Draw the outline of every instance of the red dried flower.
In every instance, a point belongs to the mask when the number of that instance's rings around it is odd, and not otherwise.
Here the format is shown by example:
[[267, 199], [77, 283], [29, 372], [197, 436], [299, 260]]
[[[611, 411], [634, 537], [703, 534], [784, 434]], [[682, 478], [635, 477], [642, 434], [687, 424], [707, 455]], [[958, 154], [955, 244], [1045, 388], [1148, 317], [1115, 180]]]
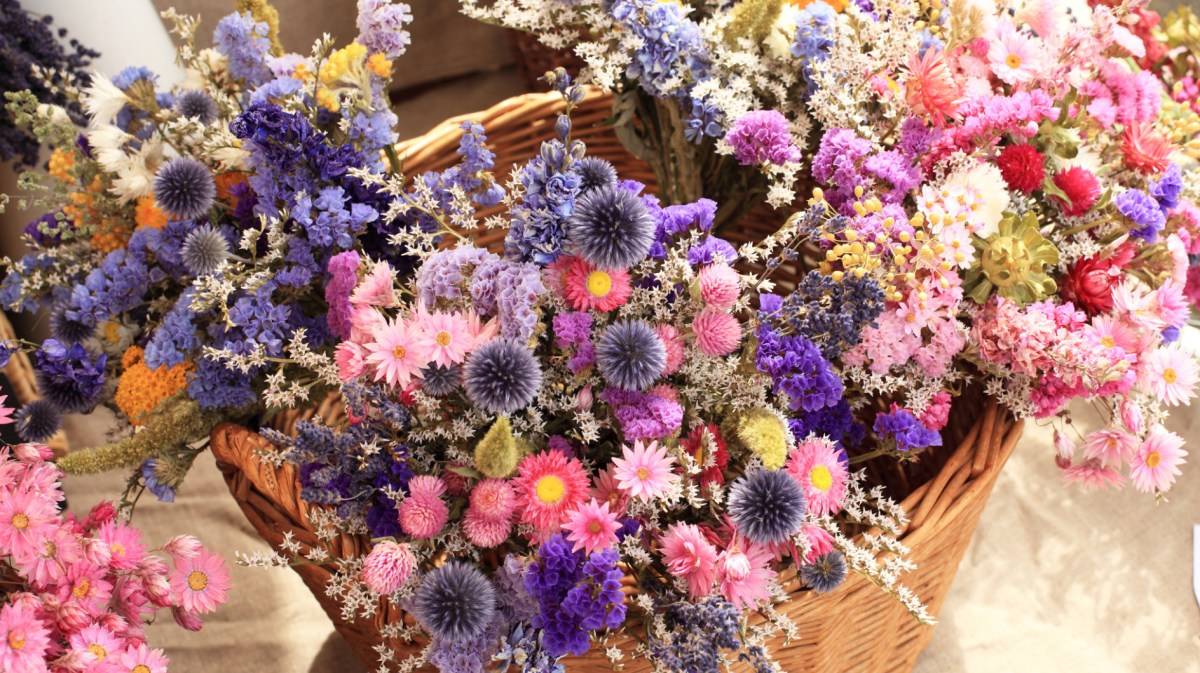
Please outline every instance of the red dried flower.
[[1133, 250], [1128, 246], [1122, 246], [1110, 257], [1094, 257], [1081, 260], [1071, 267], [1062, 282], [1063, 297], [1090, 315], [1106, 313], [1113, 308], [1112, 290], [1121, 281], [1123, 267], [1132, 260]]
[[1123, 137], [1122, 150], [1126, 166], [1133, 170], [1148, 174], [1160, 173], [1167, 168], [1172, 147], [1169, 141], [1161, 135], [1154, 133], [1150, 125], [1139, 122], [1132, 122], [1126, 127]]
[[1057, 204], [1064, 215], [1069, 216], [1079, 216], [1085, 214], [1096, 202], [1100, 194], [1100, 184], [1095, 175], [1083, 167], [1073, 166], [1054, 175], [1053, 184], [1066, 195], [1069, 201], [1064, 201], [1061, 197], [1051, 196], [1052, 200]]
[[1010, 188], [1028, 194], [1041, 187], [1045, 175], [1043, 155], [1036, 150], [1032, 145], [1024, 144], [1006, 146], [1000, 153], [997, 163], [1003, 177]]
[[704, 469], [698, 476], [701, 485], [717, 484], [721, 486], [724, 482], [723, 470], [727, 468], [729, 457], [725, 442], [722, 437], [717, 425], [711, 423], [694, 428], [681, 443], [684, 449], [699, 462], [703, 464], [707, 459], [704, 453], [704, 446], [701, 439], [706, 430], [711, 435], [716, 449], [713, 458], [714, 465]]

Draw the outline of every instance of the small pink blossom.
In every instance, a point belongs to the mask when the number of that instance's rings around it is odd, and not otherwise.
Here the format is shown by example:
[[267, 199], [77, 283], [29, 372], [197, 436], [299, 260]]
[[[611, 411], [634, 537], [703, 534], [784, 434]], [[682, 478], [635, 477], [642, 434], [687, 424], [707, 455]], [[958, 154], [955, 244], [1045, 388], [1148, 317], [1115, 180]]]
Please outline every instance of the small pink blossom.
[[229, 572], [222, 557], [203, 550], [192, 559], [176, 559], [175, 567], [170, 576], [171, 587], [182, 608], [187, 611], [202, 614], [213, 612], [227, 600], [227, 592], [231, 585]]
[[679, 482], [679, 476], [674, 472], [675, 462], [665, 448], [654, 441], [647, 445], [638, 440], [633, 447], [625, 445], [622, 450], [622, 455], [612, 460], [615, 467], [614, 475], [621, 489], [632, 497], [645, 501], [649, 501], [667, 494]]
[[717, 575], [718, 552], [696, 525], [684, 523], [675, 523], [668, 528], [661, 541], [661, 549], [666, 567], [673, 576], [681, 578], [687, 582], [690, 595], [695, 599], [708, 595], [713, 589]]
[[339, 380], [345, 383], [353, 381], [364, 373], [366, 366], [367, 349], [363, 346], [350, 341], [346, 341], [338, 344], [335, 351], [335, 362], [337, 366]]
[[772, 555], [766, 547], [755, 545], [743, 540], [734, 540], [733, 544], [719, 555], [717, 565], [721, 594], [739, 610], [752, 609], [759, 603], [770, 599], [770, 583], [778, 574], [769, 567]]
[[1086, 458], [1098, 460], [1105, 465], [1119, 465], [1130, 459], [1139, 447], [1137, 438], [1118, 428], [1110, 427], [1092, 433], [1085, 439], [1083, 448]]
[[1138, 382], [1142, 390], [1169, 405], [1185, 404], [1196, 396], [1195, 389], [1200, 379], [1200, 369], [1195, 358], [1176, 342], [1153, 350], [1138, 365]]
[[1086, 490], [1117, 488], [1123, 486], [1125, 478], [1119, 471], [1114, 468], [1106, 466], [1096, 459], [1089, 459], [1083, 463], [1066, 467], [1062, 472], [1061, 477], [1064, 483], [1077, 485]]
[[1167, 492], [1177, 477], [1181, 473], [1178, 466], [1185, 462], [1184, 457], [1189, 453], [1183, 447], [1184, 441], [1180, 436], [1167, 430], [1162, 425], [1155, 425], [1150, 430], [1146, 439], [1136, 453], [1131, 463], [1130, 476], [1135, 486], [1140, 492]]
[[693, 323], [692, 328], [695, 334], [697, 348], [704, 354], [711, 357], [721, 357], [732, 353], [738, 346], [742, 336], [741, 325], [735, 317], [718, 309], [710, 307], [701, 311], [696, 317]]
[[364, 277], [351, 295], [351, 302], [356, 306], [371, 306], [384, 308], [395, 307], [399, 303], [394, 290], [394, 275], [390, 266], [385, 260], [378, 263], [372, 268], [371, 272]]
[[446, 489], [445, 483], [439, 478], [431, 475], [421, 475], [411, 479], [408, 485], [409, 494], [399, 505], [399, 522], [405, 533], [417, 539], [426, 539], [434, 537], [442, 531], [449, 518], [449, 508], [441, 498]]
[[709, 306], [726, 311], [735, 304], [741, 295], [741, 279], [738, 273], [725, 262], [717, 262], [704, 267], [698, 274], [697, 283], [701, 299]]
[[617, 514], [610, 510], [608, 502], [600, 503], [593, 498], [568, 515], [568, 520], [563, 527], [568, 533], [567, 538], [573, 542], [573, 551], [583, 550], [588, 556], [597, 550], [611, 547], [617, 540], [616, 533], [621, 527]]
[[685, 348], [679, 332], [674, 326], [667, 324], [658, 324], [654, 329], [664, 346], [666, 358], [662, 374], [665, 378], [677, 372], [683, 363], [685, 356]]
[[0, 670], [13, 673], [33, 673], [46, 670], [45, 656], [50, 646], [50, 632], [44, 623], [36, 614], [33, 608], [11, 604], [0, 605]]
[[822, 436], [811, 435], [791, 450], [786, 466], [788, 473], [804, 491], [809, 511], [818, 516], [834, 514], [840, 511], [845, 494], [848, 477], [847, 466], [841, 462], [839, 450], [833, 442]]
[[429, 362], [428, 352], [421, 345], [418, 332], [402, 319], [398, 318], [382, 326], [377, 326], [372, 335], [372, 341], [365, 346], [368, 352], [366, 362], [375, 369], [374, 379], [378, 381], [382, 380], [396, 388], [403, 388], [414, 378], [419, 376], [421, 371]]
[[361, 575], [362, 581], [373, 591], [382, 595], [389, 595], [400, 589], [412, 575], [417, 565], [417, 560], [409, 545], [398, 543], [392, 540], [383, 540], [375, 544], [364, 560]]

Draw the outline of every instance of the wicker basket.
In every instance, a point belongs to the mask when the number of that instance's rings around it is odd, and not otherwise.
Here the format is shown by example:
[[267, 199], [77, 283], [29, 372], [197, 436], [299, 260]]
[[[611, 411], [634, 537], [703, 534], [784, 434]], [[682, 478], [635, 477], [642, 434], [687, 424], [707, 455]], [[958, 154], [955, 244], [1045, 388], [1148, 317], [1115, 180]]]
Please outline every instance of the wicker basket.
[[548, 85], [542, 78], [547, 72], [559, 67], [565, 68], [572, 76], [576, 76], [585, 66], [585, 62], [571, 51], [553, 49], [540, 42], [536, 36], [523, 31], [508, 29], [508, 34], [518, 71], [530, 91], [548, 91]]
[[[23, 351], [18, 351], [12, 355], [8, 363], [3, 369], [4, 375], [8, 378], [18, 402], [23, 405], [39, 398], [40, 394], [33, 366], [29, 356]], [[51, 437], [46, 443], [54, 452], [56, 456], [65, 456], [69, 449], [65, 433], [61, 429]], [[13, 327], [4, 313], [0, 311], [0, 341], [9, 341], [17, 338]]]

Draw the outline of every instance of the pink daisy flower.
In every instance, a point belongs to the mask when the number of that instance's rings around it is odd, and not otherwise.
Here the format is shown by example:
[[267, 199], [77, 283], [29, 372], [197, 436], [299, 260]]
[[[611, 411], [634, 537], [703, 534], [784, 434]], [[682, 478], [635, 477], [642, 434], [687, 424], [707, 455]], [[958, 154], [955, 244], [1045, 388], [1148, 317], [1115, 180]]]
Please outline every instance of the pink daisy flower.
[[468, 332], [471, 336], [473, 340], [471, 348], [481, 344], [491, 339], [499, 334], [499, 322], [495, 319], [488, 320], [485, 324], [475, 311], [472, 309], [467, 311], [464, 317], [468, 327]]
[[37, 552], [37, 547], [42, 538], [48, 533], [56, 518], [55, 506], [51, 500], [21, 488], [17, 488], [7, 492], [0, 500], [0, 548], [13, 555], [25, 557]]
[[1096, 459], [1088, 459], [1084, 463], [1067, 467], [1062, 470], [1061, 477], [1063, 483], [1070, 485], [1077, 485], [1086, 490], [1106, 490], [1110, 488], [1119, 488], [1123, 486], [1125, 478], [1119, 471], [1111, 467], [1107, 467], [1100, 461]]
[[633, 447], [624, 444], [621, 456], [613, 459], [614, 475], [620, 488], [632, 497], [645, 501], [649, 501], [662, 496], [677, 485], [679, 477], [674, 471], [676, 464], [665, 448], [654, 441], [647, 445], [638, 440]]
[[0, 606], [0, 670], [15, 673], [46, 671], [45, 656], [50, 645], [50, 632], [42, 620], [37, 617], [35, 609], [31, 606], [12, 603]]
[[475, 344], [475, 339], [472, 335], [468, 323], [460, 314], [440, 312], [422, 313], [418, 317], [415, 324], [410, 327], [418, 332], [417, 342], [430, 361], [442, 367], [449, 367], [464, 361], [467, 354]]
[[612, 270], [600, 269], [579, 257], [571, 257], [567, 263], [562, 277], [564, 285], [563, 290], [565, 298], [576, 311], [594, 310], [608, 312], [624, 304], [631, 294], [630, 277], [627, 271], [618, 269]]
[[770, 551], [765, 547], [751, 544], [743, 540], [735, 539], [729, 548], [720, 553], [717, 563], [721, 594], [739, 610], [754, 608], [759, 603], [770, 599], [770, 583], [778, 574], [769, 567], [772, 556]]
[[418, 332], [399, 318], [397, 319], [375, 329], [372, 335], [373, 341], [366, 345], [368, 353], [366, 361], [375, 368], [375, 381], [385, 380], [392, 387], [403, 388], [429, 363], [428, 353], [421, 345]]
[[527, 456], [518, 464], [518, 475], [511, 482], [517, 494], [521, 523], [530, 524], [539, 534], [550, 534], [560, 529], [570, 512], [576, 509], [584, 502], [588, 488], [587, 472], [579, 461], [559, 451], [547, 451]]
[[111, 521], [101, 526], [95, 536], [108, 545], [110, 556], [110, 567], [117, 570], [131, 570], [137, 567], [146, 552], [141, 540], [141, 533], [135, 528], [123, 523]]
[[387, 320], [385, 316], [374, 308], [363, 306], [355, 308], [351, 314], [351, 335], [350, 340], [359, 344], [367, 344], [373, 340], [373, 334], [376, 329], [387, 325]]
[[655, 332], [662, 342], [665, 350], [665, 364], [661, 374], [665, 377], [673, 374], [679, 370], [685, 358], [685, 347], [678, 329], [668, 324], [659, 324], [654, 327]]
[[68, 567], [62, 582], [58, 586], [58, 600], [65, 602], [71, 602], [84, 610], [87, 614], [95, 616], [102, 613], [112, 594], [112, 584], [104, 579], [104, 571], [86, 558]]
[[122, 673], [167, 673], [167, 668], [169, 664], [169, 660], [161, 649], [151, 649], [144, 643], [140, 643], [135, 646], [131, 646], [125, 652], [121, 654], [119, 659]]
[[409, 495], [399, 504], [399, 523], [405, 533], [416, 539], [426, 539], [433, 538], [441, 532], [449, 518], [449, 508], [441, 498], [446, 490], [446, 485], [439, 477], [428, 475], [420, 475], [411, 479], [408, 485]]
[[697, 348], [704, 354], [711, 357], [720, 357], [732, 353], [739, 345], [742, 334], [741, 325], [735, 317], [718, 309], [709, 307], [701, 311], [694, 320], [692, 328], [695, 335]]
[[573, 542], [572, 552], [583, 549], [588, 556], [598, 549], [608, 548], [617, 541], [616, 532], [621, 528], [617, 514], [611, 511], [607, 502], [600, 504], [593, 498], [568, 515], [568, 520], [563, 527], [568, 533], [567, 538]]
[[417, 565], [417, 560], [409, 545], [398, 543], [392, 540], [382, 540], [375, 545], [364, 560], [360, 576], [366, 586], [380, 595], [389, 595], [400, 589], [412, 575]]
[[623, 513], [629, 502], [629, 496], [620, 487], [615, 474], [615, 466], [610, 464], [607, 468], [597, 473], [592, 486], [589, 491], [589, 496], [600, 502], [607, 502], [611, 510], [619, 514]]
[[23, 559], [15, 559], [18, 570], [32, 581], [35, 586], [46, 587], [61, 580], [65, 575], [65, 569], [82, 558], [82, 549], [76, 535], [64, 527], [57, 527], [48, 531], [36, 546], [36, 552]]
[[191, 559], [176, 559], [175, 567], [170, 576], [171, 587], [183, 609], [189, 612], [200, 614], [211, 613], [227, 600], [227, 591], [230, 587], [230, 574], [221, 556], [204, 551]]
[[1010, 85], [1024, 84], [1033, 80], [1039, 67], [1041, 47], [1031, 38], [1017, 31], [1011, 22], [1005, 20], [998, 24], [996, 34], [990, 43], [987, 56], [992, 70], [999, 79]]
[[1200, 377], [1200, 372], [1196, 360], [1176, 342], [1153, 350], [1138, 363], [1139, 384], [1142, 390], [1169, 405], [1185, 404], [1195, 396], [1195, 389]]
[[376, 264], [370, 273], [362, 279], [351, 295], [351, 302], [357, 306], [394, 307], [399, 303], [394, 290], [394, 275], [388, 263], [384, 261]]
[[792, 477], [801, 487], [805, 494], [809, 511], [816, 515], [832, 515], [840, 510], [844, 499], [848, 474], [847, 467], [840, 461], [840, 453], [835, 445], [827, 438], [811, 435], [794, 448], [789, 457], [786, 468]]
[[1085, 439], [1083, 447], [1085, 456], [1090, 459], [1096, 459], [1107, 465], [1119, 465], [1131, 458], [1140, 445], [1137, 438], [1118, 428], [1110, 427], [1092, 433]]
[[1085, 326], [1085, 330], [1094, 335], [1102, 346], [1106, 349], [1120, 348], [1127, 353], [1138, 353], [1139, 339], [1137, 331], [1129, 323], [1110, 315], [1100, 315], [1093, 318], [1090, 325]]
[[1153, 305], [1159, 319], [1167, 325], [1180, 326], [1186, 322], [1190, 314], [1191, 308], [1183, 292], [1183, 285], [1169, 278], [1158, 289], [1153, 292]]
[[82, 659], [89, 662], [86, 668], [88, 673], [119, 673], [121, 669], [119, 662], [119, 657], [126, 648], [125, 642], [108, 629], [98, 624], [93, 624], [71, 635], [68, 640], [72, 650], [82, 655]]
[[669, 527], [661, 541], [661, 550], [667, 569], [673, 576], [681, 578], [687, 582], [689, 593], [693, 598], [705, 597], [713, 590], [717, 575], [718, 552], [696, 525], [684, 523], [676, 523]]
[[7, 425], [15, 422], [11, 415], [15, 412], [15, 408], [9, 407], [5, 404], [8, 395], [0, 395], [0, 425]]
[[1113, 289], [1112, 295], [1114, 310], [1117, 315], [1125, 317], [1135, 325], [1154, 331], [1160, 331], [1167, 326], [1162, 320], [1157, 311], [1157, 306], [1153, 296], [1142, 288], [1130, 282], [1124, 282]]
[[697, 284], [702, 302], [717, 309], [727, 310], [733, 306], [741, 296], [741, 279], [738, 273], [727, 264], [723, 262], [717, 262], [702, 268], [697, 277]]
[[1171, 487], [1177, 475], [1181, 474], [1178, 466], [1184, 463], [1184, 457], [1188, 452], [1182, 448], [1184, 441], [1180, 436], [1167, 430], [1162, 425], [1156, 425], [1150, 429], [1146, 439], [1136, 453], [1131, 463], [1130, 477], [1137, 489], [1142, 492], [1165, 492]]

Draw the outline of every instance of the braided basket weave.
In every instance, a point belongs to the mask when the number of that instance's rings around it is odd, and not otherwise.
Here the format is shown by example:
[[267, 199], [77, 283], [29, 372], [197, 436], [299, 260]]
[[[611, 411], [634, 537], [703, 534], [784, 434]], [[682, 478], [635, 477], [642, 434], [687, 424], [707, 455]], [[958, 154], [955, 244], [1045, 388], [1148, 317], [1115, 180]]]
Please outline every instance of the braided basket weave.
[[[33, 366], [29, 357], [23, 350], [14, 353], [2, 371], [9, 381], [18, 402], [23, 405], [39, 398], [40, 393]], [[65, 433], [60, 429], [46, 443], [54, 452], [56, 456], [63, 456], [69, 451]], [[17, 338], [13, 327], [4, 313], [0, 311], [0, 341], [10, 341]]]
[[[920, 460], [899, 465], [891, 461], [872, 461], [871, 480], [885, 485], [911, 517], [902, 537], [919, 568], [901, 579], [937, 615], [999, 472], [1021, 436], [1022, 424], [976, 391], [957, 400], [943, 434], [944, 446], [924, 452]], [[797, 624], [799, 638], [767, 644], [784, 671], [899, 673], [910, 671], [933, 631], [917, 623], [900, 603], [854, 572], [836, 592], [818, 597], [802, 588], [790, 570], [779, 578], [791, 598], [775, 608]], [[302, 500], [296, 469], [290, 465], [276, 467], [261, 458], [273, 445], [251, 429], [225, 423], [212, 433], [211, 450], [235, 500], [258, 533], [276, 549], [288, 533], [303, 550], [323, 548], [334, 558], [364, 556], [372, 545], [367, 537], [342, 534], [330, 542], [320, 540], [308, 518], [312, 505]], [[533, 155], [542, 141], [554, 136], [553, 121], [563, 105], [557, 94], [532, 94], [510, 99], [482, 113], [448, 120], [427, 134], [397, 146], [408, 175], [452, 166], [463, 120], [483, 123], [496, 156], [497, 177], [505, 178], [513, 165]], [[384, 599], [372, 617], [345, 620], [338, 601], [326, 593], [336, 568], [331, 564], [294, 567], [366, 667], [373, 670], [379, 662], [378, 646], [386, 645], [402, 655], [416, 653], [425, 643], [404, 643], [383, 638], [384, 626], [414, 619]], [[611, 100], [593, 91], [574, 113], [574, 136], [587, 143], [590, 156], [601, 156], [614, 164], [622, 177], [654, 184], [651, 171], [631, 157], [605, 124]], [[280, 414], [270, 421], [275, 430], [294, 435], [296, 422], [318, 416], [326, 423], [336, 423], [345, 414], [340, 398], [333, 396], [314, 409]], [[784, 216], [764, 208], [750, 212], [737, 231], [724, 230], [721, 235], [737, 242], [757, 239], [777, 229]], [[612, 668], [598, 647], [587, 655], [565, 660], [570, 673], [599, 673]], [[476, 231], [475, 243], [495, 248], [502, 241], [503, 231]], [[649, 673], [651, 664], [640, 658], [625, 661], [624, 672]], [[611, 643], [629, 652], [636, 645], [631, 637], [619, 635]]]

